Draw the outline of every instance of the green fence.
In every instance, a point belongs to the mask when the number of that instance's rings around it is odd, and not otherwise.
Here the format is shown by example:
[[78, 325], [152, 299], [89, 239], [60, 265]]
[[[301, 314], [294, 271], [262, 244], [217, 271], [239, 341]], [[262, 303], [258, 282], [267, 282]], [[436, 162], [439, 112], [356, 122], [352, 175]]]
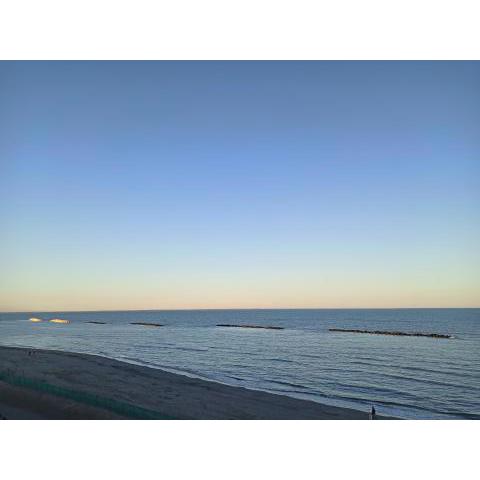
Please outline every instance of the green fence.
[[16, 375], [9, 371], [5, 372], [0, 372], [0, 380], [15, 386], [19, 386], [65, 398], [87, 405], [108, 410], [119, 415], [132, 419], [144, 419], [151, 420], [155, 419], [166, 420], [172, 420], [174, 418], [158, 412], [115, 400], [84, 392], [81, 392], [50, 384], [44, 381], [28, 378], [22, 375]]

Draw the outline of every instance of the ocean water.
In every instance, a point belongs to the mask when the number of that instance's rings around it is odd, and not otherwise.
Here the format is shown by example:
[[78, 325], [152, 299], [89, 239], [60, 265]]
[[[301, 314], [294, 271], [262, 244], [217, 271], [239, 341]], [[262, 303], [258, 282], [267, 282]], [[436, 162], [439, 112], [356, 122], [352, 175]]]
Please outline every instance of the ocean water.
[[[97, 354], [116, 359], [233, 385], [367, 411], [373, 403], [379, 413], [410, 419], [461, 418], [480, 418], [480, 309], [423, 309], [293, 310], [224, 310], [21, 313], [0, 313], [0, 345], [25, 346]], [[440, 339], [417, 337], [402, 337], [328, 332], [329, 328], [376, 329], [451, 334], [454, 339]], [[219, 323], [267, 325], [282, 326], [285, 330], [269, 330], [216, 327]], [[70, 324], [31, 323], [29, 317], [69, 319]], [[166, 326], [158, 328], [132, 325], [131, 322], [157, 322]], [[102, 321], [104, 325], [85, 323], [90, 321]]]

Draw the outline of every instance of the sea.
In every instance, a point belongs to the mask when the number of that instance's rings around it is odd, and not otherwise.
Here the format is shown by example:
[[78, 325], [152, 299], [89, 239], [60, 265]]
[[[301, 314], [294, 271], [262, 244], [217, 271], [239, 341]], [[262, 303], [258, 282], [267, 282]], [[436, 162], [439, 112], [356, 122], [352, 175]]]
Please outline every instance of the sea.
[[[480, 419], [480, 309], [251, 309], [247, 310], [180, 310], [0, 313], [0, 345], [41, 348], [95, 354], [127, 362], [208, 380], [368, 412], [373, 404], [378, 413], [408, 419]], [[330, 332], [330, 328], [358, 329], [434, 333], [453, 335], [451, 339]], [[273, 326], [284, 327], [280, 330], [219, 327], [218, 324]], [[131, 324], [140, 322], [163, 324], [159, 327]], [[55, 318], [66, 319], [69, 323], [54, 323], [47, 321]], [[43, 322], [30, 322], [30, 317], [39, 317]]]

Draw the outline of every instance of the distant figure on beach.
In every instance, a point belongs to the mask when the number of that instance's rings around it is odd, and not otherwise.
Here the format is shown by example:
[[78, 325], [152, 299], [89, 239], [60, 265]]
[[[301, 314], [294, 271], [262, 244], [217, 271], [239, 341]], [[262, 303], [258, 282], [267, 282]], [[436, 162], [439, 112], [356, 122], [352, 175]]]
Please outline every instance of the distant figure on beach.
[[376, 411], [373, 405], [372, 407], [369, 415], [369, 419], [372, 420], [374, 420], [376, 415]]

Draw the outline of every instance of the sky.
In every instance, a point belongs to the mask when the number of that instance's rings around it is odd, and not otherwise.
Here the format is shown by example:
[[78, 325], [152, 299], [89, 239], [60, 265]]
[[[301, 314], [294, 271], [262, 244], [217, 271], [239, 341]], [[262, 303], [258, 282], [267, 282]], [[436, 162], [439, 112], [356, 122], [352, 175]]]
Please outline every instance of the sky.
[[480, 307], [480, 62], [290, 62], [0, 62], [0, 311], [17, 311], [203, 308], [287, 308]]

